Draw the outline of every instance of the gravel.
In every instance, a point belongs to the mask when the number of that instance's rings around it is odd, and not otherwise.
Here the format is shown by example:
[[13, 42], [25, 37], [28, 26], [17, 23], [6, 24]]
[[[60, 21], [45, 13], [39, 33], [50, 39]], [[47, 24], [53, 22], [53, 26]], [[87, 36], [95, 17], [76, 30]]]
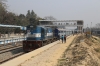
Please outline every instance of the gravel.
[[7, 52], [0, 54], [0, 62], [5, 61], [7, 59], [8, 59], [17, 54], [23, 52], [23, 50], [21, 46], [20, 48], [14, 49], [16, 50], [11, 50]]

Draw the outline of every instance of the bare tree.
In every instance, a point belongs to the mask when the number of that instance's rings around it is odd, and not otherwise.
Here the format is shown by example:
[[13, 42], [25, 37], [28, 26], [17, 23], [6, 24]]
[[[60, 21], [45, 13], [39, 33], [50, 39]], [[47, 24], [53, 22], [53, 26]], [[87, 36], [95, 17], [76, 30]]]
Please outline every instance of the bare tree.
[[43, 18], [46, 20], [55, 20], [57, 19], [52, 16], [47, 16]]
[[94, 26], [97, 28], [100, 28], [100, 23], [98, 23]]
[[6, 2], [8, 1], [6, 0], [0, 0], [0, 5], [1, 5], [6, 8], [7, 8], [7, 7], [5, 3]]
[[8, 0], [0, 0], [0, 2], [6, 2]]

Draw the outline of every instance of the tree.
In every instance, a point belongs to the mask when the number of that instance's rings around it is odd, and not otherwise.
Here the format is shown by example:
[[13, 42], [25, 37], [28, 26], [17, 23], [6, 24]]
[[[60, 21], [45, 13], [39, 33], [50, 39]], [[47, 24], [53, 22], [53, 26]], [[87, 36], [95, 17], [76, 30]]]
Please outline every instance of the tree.
[[5, 15], [7, 12], [3, 2], [3, 0], [1, 0], [0, 3], [0, 23], [4, 22], [4, 19]]
[[21, 19], [25, 18], [25, 15], [23, 14], [21, 14], [20, 13], [19, 18], [23, 18]]
[[30, 18], [31, 15], [30, 10], [28, 10], [26, 16], [26, 18]]
[[33, 10], [32, 9], [31, 13], [29, 9], [26, 15], [26, 17], [28, 21], [30, 24], [31, 25], [32, 25], [36, 26], [38, 21], [37, 20], [37, 16]]
[[37, 16], [33, 10], [31, 12], [31, 16], [32, 18], [36, 18]]
[[25, 18], [27, 17], [23, 14], [20, 14], [18, 17], [19, 21], [21, 26], [27, 26], [29, 23], [27, 19], [29, 18]]
[[[26, 26], [30, 24], [34, 26], [37, 26], [35, 25], [39, 24], [38, 20], [43, 18], [38, 17], [36, 13], [32, 10], [33, 11], [28, 10], [26, 15], [22, 14], [17, 15], [14, 13], [7, 11], [7, 7], [5, 3], [4, 2], [8, 1], [6, 0], [0, 0], [0, 24], [11, 25], [17, 25], [22, 26]], [[1, 33], [9, 32], [13, 31], [14, 32], [13, 30], [15, 30], [15, 28], [4, 28], [0, 27], [0, 30], [1, 32], [3, 28], [4, 30], [3, 31], [5, 31]], [[16, 29], [16, 31], [17, 33], [18, 29]]]

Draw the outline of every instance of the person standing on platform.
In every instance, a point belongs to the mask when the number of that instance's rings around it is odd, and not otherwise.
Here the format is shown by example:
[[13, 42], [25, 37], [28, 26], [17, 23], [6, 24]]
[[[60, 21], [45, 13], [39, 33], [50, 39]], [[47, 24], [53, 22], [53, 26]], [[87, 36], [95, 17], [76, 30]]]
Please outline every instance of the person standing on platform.
[[73, 37], [74, 35], [74, 31], [72, 31]]
[[61, 38], [63, 44], [64, 41], [64, 36], [62, 34]]
[[58, 35], [58, 39], [60, 42], [60, 35]]
[[64, 41], [66, 44], [66, 34], [64, 37]]

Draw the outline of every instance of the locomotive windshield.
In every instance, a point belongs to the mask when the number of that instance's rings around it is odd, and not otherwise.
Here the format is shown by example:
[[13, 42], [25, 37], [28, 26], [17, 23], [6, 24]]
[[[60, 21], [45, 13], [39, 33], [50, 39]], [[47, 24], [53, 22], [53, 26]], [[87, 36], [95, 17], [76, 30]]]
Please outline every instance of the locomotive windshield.
[[27, 37], [34, 37], [34, 34], [32, 33], [35, 29], [37, 27], [35, 27], [31, 25], [27, 26]]

